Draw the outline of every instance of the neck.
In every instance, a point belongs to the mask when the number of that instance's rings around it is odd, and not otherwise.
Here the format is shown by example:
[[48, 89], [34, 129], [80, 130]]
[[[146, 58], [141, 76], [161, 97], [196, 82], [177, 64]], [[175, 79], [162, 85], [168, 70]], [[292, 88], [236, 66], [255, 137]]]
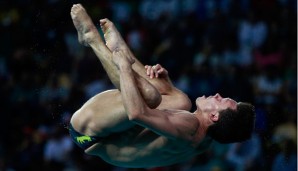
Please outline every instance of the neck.
[[199, 127], [200, 131], [199, 130], [200, 134], [204, 134], [205, 135], [208, 128], [212, 123], [210, 123], [210, 121], [207, 117], [202, 114], [202, 111], [198, 110], [197, 110], [194, 112], [193, 113], [197, 119], [198, 119], [200, 124], [200, 129]]

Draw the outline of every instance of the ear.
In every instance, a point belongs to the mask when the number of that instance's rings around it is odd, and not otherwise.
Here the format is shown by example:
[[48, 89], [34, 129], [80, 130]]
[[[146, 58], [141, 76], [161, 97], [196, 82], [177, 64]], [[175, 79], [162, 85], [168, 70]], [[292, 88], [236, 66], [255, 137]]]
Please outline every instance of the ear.
[[212, 113], [210, 115], [210, 119], [214, 122], [218, 121], [219, 117], [219, 113], [217, 112]]

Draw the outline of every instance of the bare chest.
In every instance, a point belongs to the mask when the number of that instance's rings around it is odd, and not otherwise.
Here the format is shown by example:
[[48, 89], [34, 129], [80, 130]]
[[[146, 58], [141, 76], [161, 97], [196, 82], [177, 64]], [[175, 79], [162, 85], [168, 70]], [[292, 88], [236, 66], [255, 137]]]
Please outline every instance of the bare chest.
[[203, 151], [207, 148], [205, 147], [194, 147], [192, 144], [177, 140], [170, 140], [162, 136], [160, 136], [149, 130], [140, 127], [136, 127], [118, 136], [118, 140], [114, 139], [109, 141], [106, 141], [102, 147], [101, 153], [100, 155], [103, 159], [112, 164], [124, 167], [150, 167], [167, 165], [177, 163], [191, 158], [195, 156], [200, 150]]

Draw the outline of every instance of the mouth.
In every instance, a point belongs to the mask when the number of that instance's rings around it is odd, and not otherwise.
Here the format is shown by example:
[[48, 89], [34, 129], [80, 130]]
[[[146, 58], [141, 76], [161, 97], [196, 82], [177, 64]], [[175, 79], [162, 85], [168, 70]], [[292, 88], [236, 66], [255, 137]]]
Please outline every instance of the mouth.
[[208, 96], [207, 99], [214, 97], [212, 96]]
[[204, 95], [199, 98], [208, 99], [213, 97], [215, 96], [210, 96], [206, 97], [205, 95]]
[[198, 101], [204, 99], [206, 99], [205, 95], [201, 96], [200, 96], [195, 100]]

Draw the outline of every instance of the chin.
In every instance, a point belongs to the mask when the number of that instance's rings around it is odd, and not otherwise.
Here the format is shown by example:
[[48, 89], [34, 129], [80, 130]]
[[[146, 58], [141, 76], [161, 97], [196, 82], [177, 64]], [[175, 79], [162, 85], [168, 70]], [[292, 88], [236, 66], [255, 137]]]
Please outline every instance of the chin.
[[196, 104], [200, 104], [202, 101], [206, 99], [205, 96], [201, 96], [203, 97], [198, 97], [196, 100]]
[[200, 109], [202, 105], [202, 104], [200, 100], [196, 100], [196, 105], [198, 109]]
[[195, 102], [196, 106], [198, 107], [200, 104], [200, 99], [198, 97]]
[[196, 100], [196, 103], [206, 98], [203, 96], [202, 97], [198, 97]]

